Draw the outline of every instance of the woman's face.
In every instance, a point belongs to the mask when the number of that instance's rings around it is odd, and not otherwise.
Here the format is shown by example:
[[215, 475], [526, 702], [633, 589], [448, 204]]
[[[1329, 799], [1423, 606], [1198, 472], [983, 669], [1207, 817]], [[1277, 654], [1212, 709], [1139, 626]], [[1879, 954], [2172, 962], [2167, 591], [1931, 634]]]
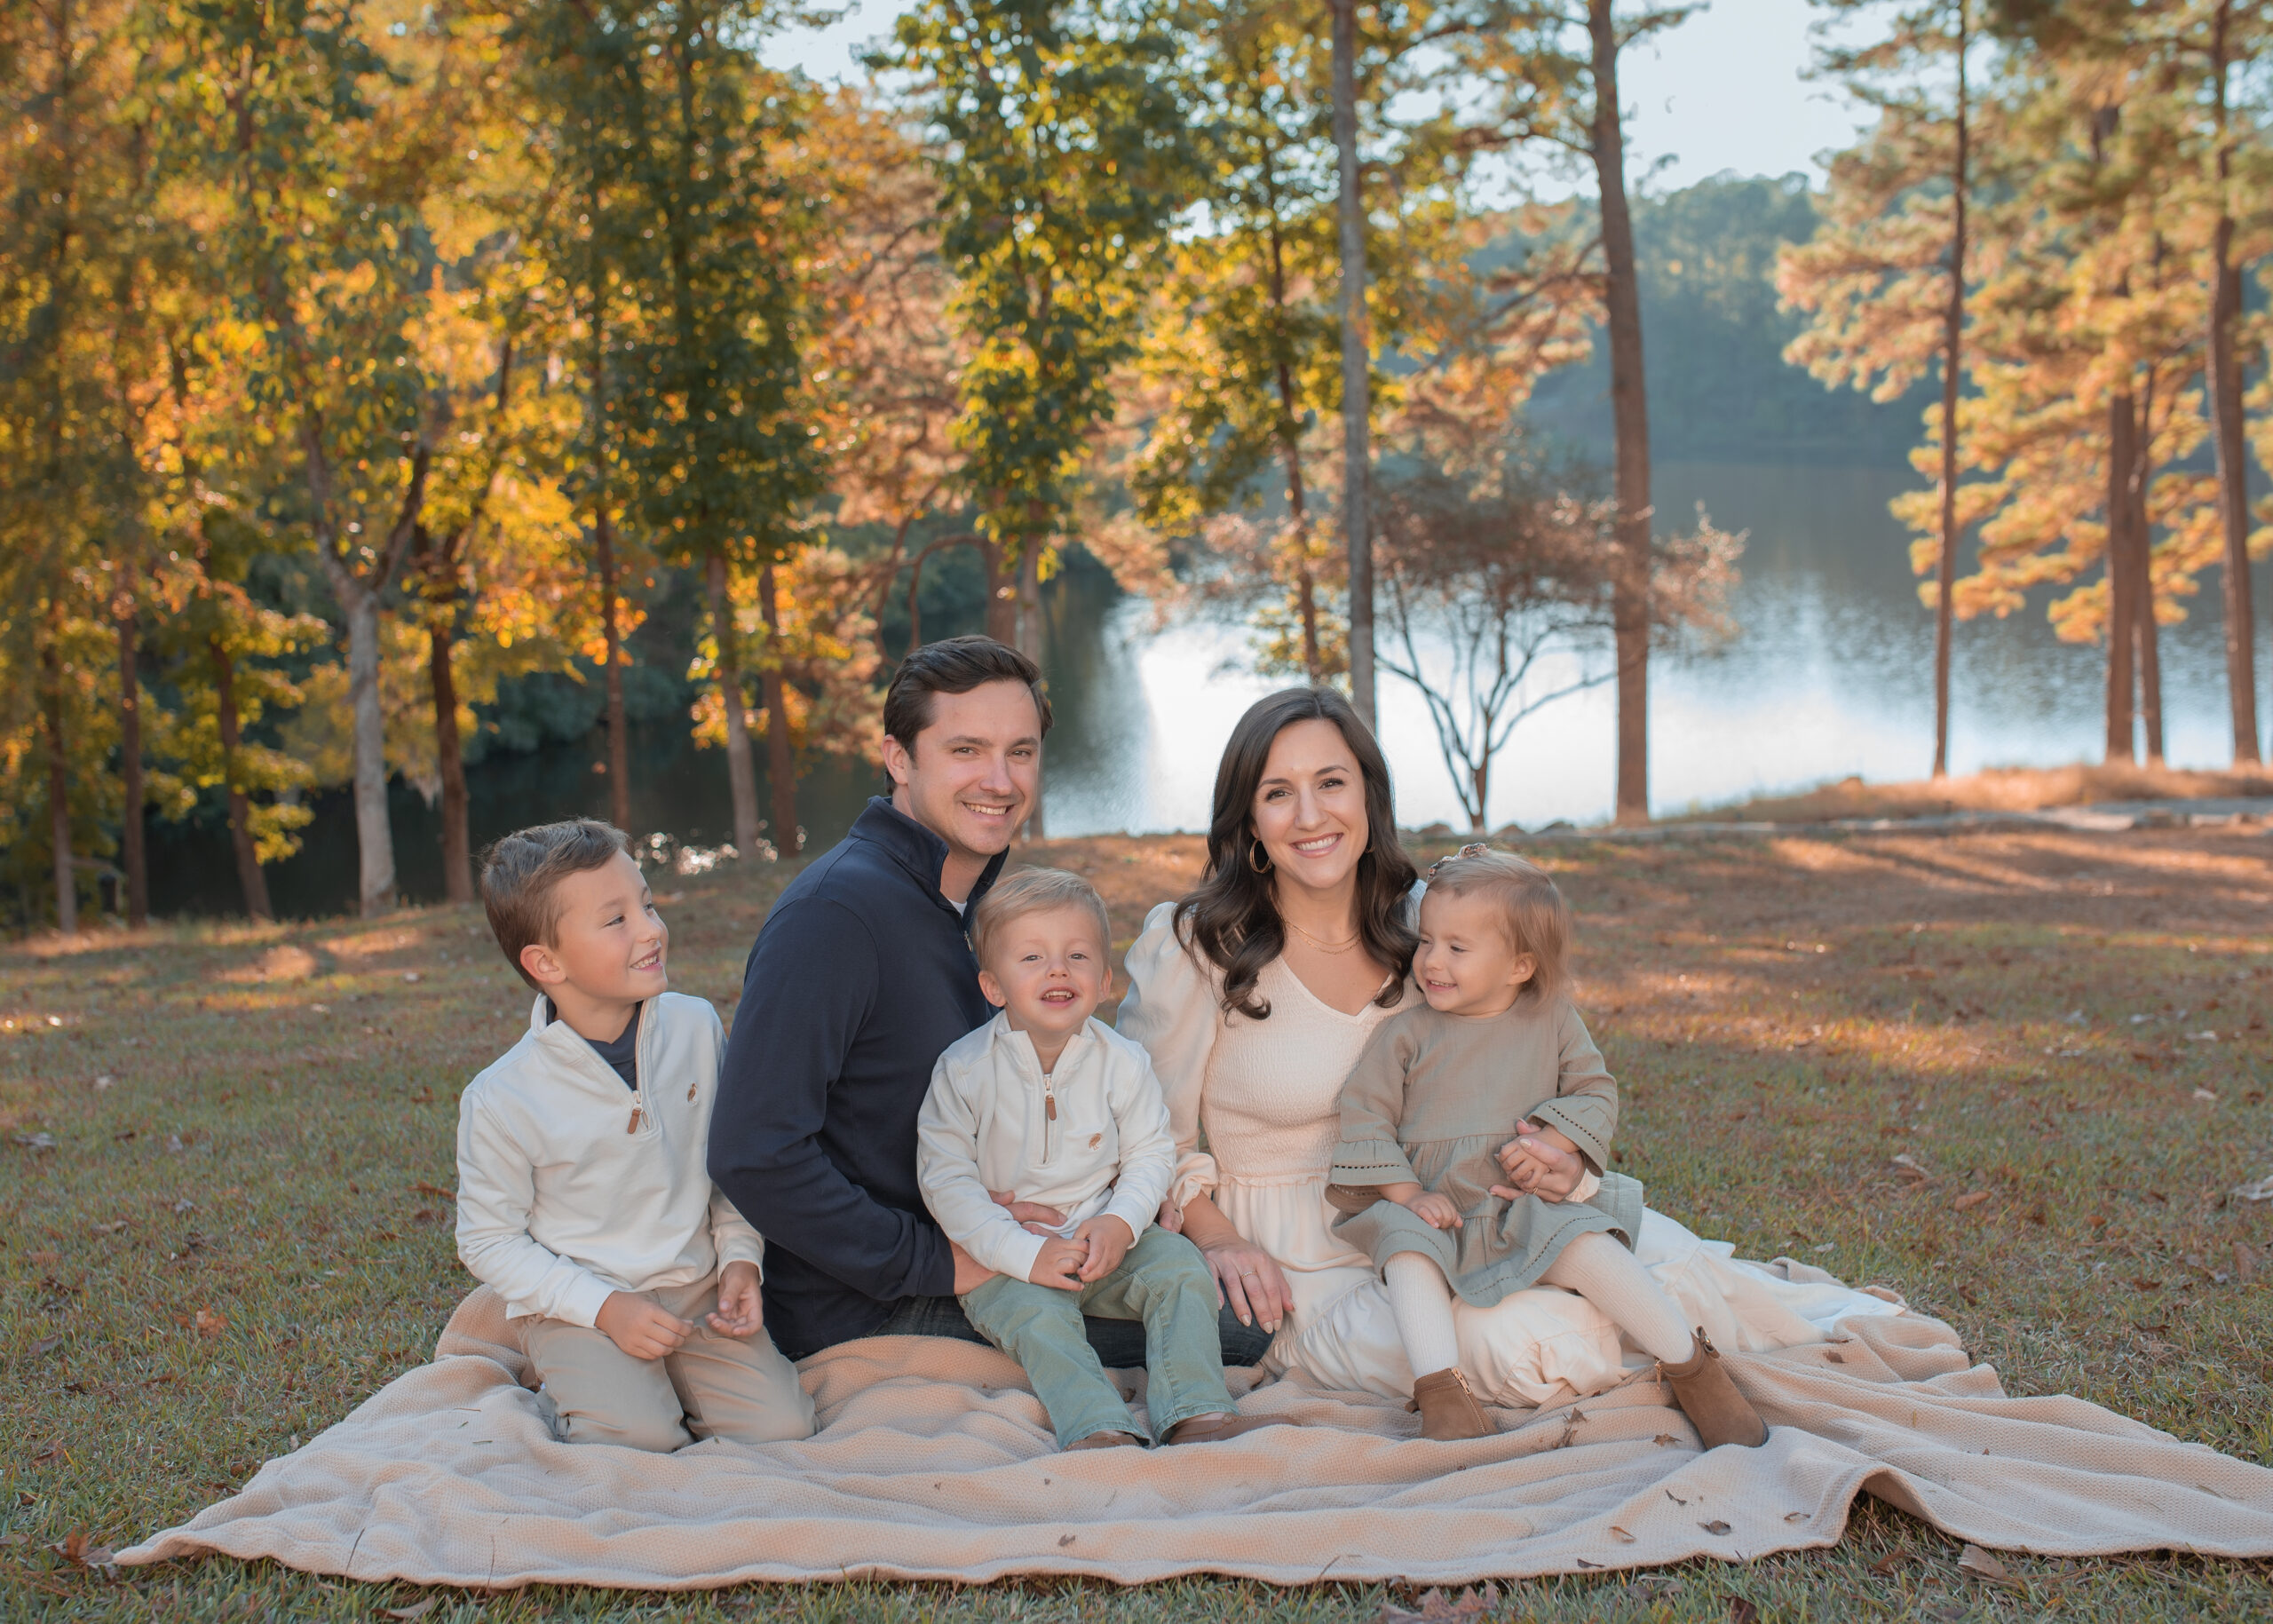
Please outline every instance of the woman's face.
[[[1364, 784], [1354, 754], [1336, 725], [1320, 717], [1288, 724], [1273, 740], [1250, 812], [1253, 836], [1277, 879], [1309, 889], [1328, 892], [1348, 884], [1370, 840]], [[1252, 849], [1243, 856], [1252, 864]]]

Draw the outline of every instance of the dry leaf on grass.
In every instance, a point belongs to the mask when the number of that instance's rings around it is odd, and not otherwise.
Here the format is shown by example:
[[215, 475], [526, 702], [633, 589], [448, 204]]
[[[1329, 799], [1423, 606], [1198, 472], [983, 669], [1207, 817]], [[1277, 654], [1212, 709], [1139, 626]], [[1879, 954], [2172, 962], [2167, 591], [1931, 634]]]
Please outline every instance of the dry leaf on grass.
[[1873, 1575], [1882, 1578], [1889, 1576], [1897, 1569], [1912, 1559], [1913, 1553], [1906, 1549], [1897, 1549], [1891, 1551], [1869, 1566], [1868, 1570]]
[[1959, 1196], [1952, 1203], [1953, 1209], [1960, 1211], [1968, 1210], [1990, 1200], [1990, 1192], [1986, 1190], [1976, 1190]]
[[1501, 1598], [1496, 1586], [1487, 1583], [1480, 1592], [1473, 1587], [1462, 1589], [1456, 1598], [1448, 1598], [1441, 1588], [1432, 1588], [1422, 1595], [1418, 1611], [1409, 1611], [1384, 1600], [1374, 1624], [1468, 1624], [1488, 1614]]
[[438, 1597], [430, 1596], [418, 1601], [400, 1607], [382, 1609], [383, 1616], [400, 1620], [412, 1620], [422, 1617], [437, 1605]]
[[1730, 1532], [1730, 1525], [1724, 1521], [1716, 1519], [1699, 1523], [1699, 1526], [1709, 1533], [1716, 1535], [1725, 1535]]
[[1992, 1554], [1974, 1544], [1968, 1543], [1963, 1547], [1958, 1565], [1960, 1571], [1976, 1579], [2016, 1588], [2024, 1588]]
[[103, 1566], [115, 1561], [115, 1552], [110, 1549], [97, 1543], [84, 1532], [74, 1532], [51, 1548], [69, 1564], [91, 1568]]
[[1730, 1624], [1755, 1624], [1760, 1615], [1757, 1607], [1748, 1600], [1741, 1597], [1731, 1596], [1728, 1598], [1728, 1617]]
[[194, 1314], [193, 1323], [198, 1334], [204, 1336], [217, 1336], [227, 1328], [228, 1321], [226, 1317], [215, 1313], [202, 1306]]

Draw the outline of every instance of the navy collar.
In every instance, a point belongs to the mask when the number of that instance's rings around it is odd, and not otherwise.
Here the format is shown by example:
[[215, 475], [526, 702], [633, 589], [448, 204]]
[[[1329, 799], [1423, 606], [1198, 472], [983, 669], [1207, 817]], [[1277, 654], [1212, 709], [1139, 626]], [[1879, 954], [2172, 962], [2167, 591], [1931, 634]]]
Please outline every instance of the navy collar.
[[1009, 852], [995, 854], [983, 869], [962, 908], [946, 898], [939, 889], [939, 880], [950, 851], [946, 841], [934, 831], [901, 812], [887, 796], [872, 796], [848, 834], [877, 845], [920, 883], [923, 890], [944, 909], [967, 923], [970, 912], [995, 882], [1006, 862]]

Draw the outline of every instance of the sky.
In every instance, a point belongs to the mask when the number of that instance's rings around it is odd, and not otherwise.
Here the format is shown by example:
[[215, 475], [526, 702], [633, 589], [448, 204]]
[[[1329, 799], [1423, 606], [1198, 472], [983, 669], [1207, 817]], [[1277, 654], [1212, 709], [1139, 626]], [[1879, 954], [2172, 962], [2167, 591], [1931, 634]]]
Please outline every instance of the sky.
[[[1776, 177], [1796, 170], [1820, 180], [1819, 154], [1849, 144], [1858, 120], [1833, 89], [1801, 77], [1810, 58], [1809, 0], [1715, 0], [1681, 26], [1632, 48], [1622, 67], [1621, 91], [1628, 109], [1629, 170], [1649, 192], [1678, 189], [1725, 170]], [[764, 53], [775, 67], [801, 67], [816, 80], [829, 82], [862, 75], [854, 57], [867, 44], [885, 35], [902, 6], [894, 0], [857, 0], [841, 20], [824, 28], [788, 30], [770, 41]]]

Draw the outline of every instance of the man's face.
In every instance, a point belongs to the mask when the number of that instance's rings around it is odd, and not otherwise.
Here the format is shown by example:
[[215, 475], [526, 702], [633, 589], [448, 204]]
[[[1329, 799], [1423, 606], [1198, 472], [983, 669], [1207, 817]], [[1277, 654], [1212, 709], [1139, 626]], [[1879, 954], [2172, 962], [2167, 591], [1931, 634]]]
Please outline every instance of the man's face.
[[900, 809], [939, 835], [961, 856], [986, 858], [1004, 851], [1031, 812], [1038, 788], [1041, 733], [1039, 709], [1026, 684], [1013, 680], [989, 682], [963, 693], [933, 694], [931, 724], [917, 735], [912, 752], [888, 736], [883, 742], [884, 759]]

